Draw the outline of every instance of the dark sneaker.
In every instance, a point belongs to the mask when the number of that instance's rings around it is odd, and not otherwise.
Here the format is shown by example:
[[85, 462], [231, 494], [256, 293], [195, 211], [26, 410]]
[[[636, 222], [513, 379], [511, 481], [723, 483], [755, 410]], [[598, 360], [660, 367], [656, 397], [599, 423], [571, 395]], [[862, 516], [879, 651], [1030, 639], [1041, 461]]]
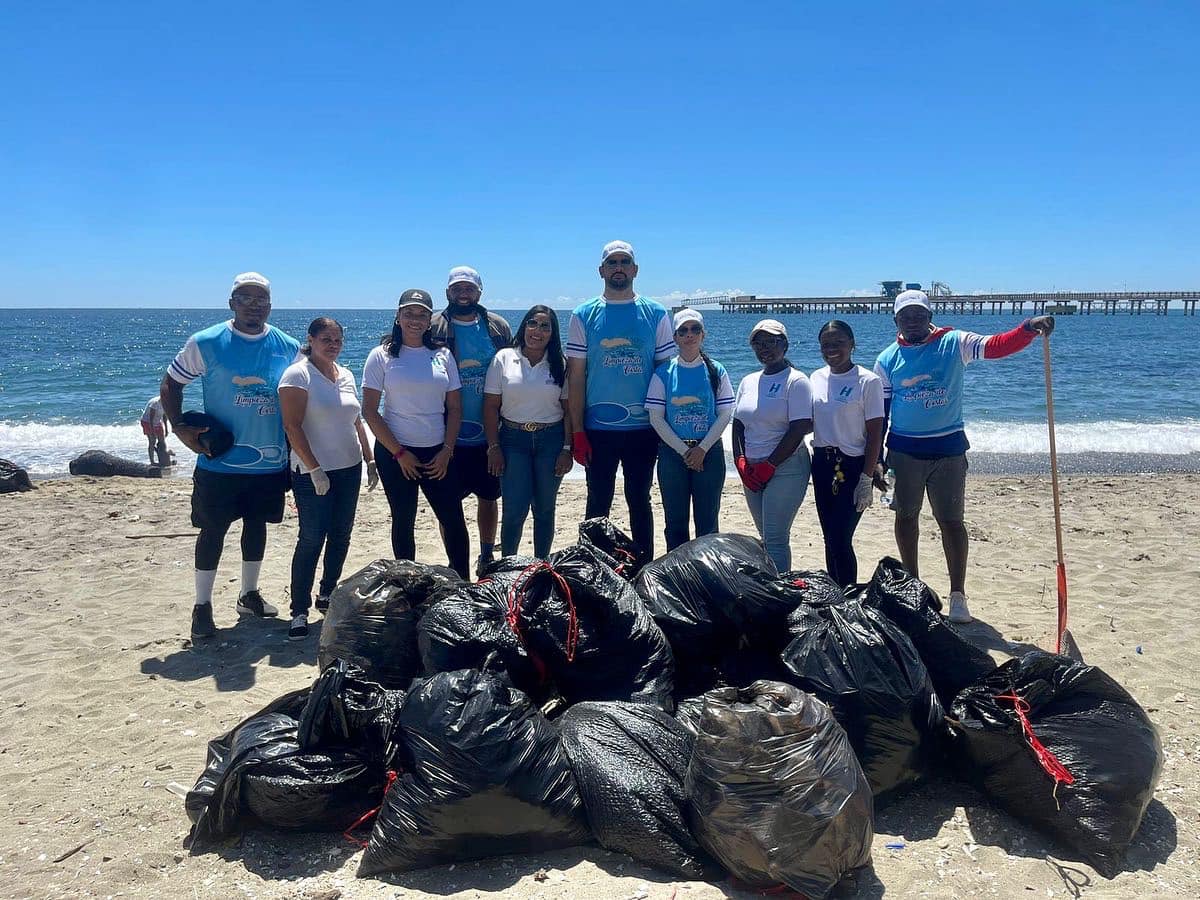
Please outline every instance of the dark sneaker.
[[308, 637], [309, 633], [309, 629], [306, 614], [299, 614], [292, 618], [288, 634], [288, 639], [294, 641], [299, 641]]
[[242, 595], [237, 602], [236, 611], [241, 615], [252, 615], [260, 618], [277, 617], [278, 609], [265, 601], [258, 590], [252, 590]]
[[316, 610], [324, 615], [328, 611], [330, 603], [330, 599], [328, 595], [318, 595], [315, 600], [315, 606]]
[[216, 635], [216, 627], [213, 619], [211, 602], [193, 606], [191, 625], [191, 636], [193, 640], [212, 637]]
[[494, 554], [490, 553], [481, 553], [477, 560], [475, 570], [475, 574], [477, 578], [483, 578], [488, 568], [495, 563]]

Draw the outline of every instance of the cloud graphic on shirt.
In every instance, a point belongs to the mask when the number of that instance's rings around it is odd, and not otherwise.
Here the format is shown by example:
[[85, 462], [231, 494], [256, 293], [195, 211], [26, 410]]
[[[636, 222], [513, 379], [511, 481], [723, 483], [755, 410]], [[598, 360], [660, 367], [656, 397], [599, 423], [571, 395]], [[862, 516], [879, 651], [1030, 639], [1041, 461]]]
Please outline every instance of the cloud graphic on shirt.
[[683, 406], [700, 403], [700, 399], [698, 396], [684, 395], [686, 396], [673, 397], [671, 401], [673, 406]]
[[901, 380], [901, 387], [908, 388], [927, 380], [931, 380], [933, 375], [927, 374], [922, 374], [913, 377]]
[[255, 376], [233, 376], [231, 380], [233, 384], [238, 386], [265, 385], [266, 381], [263, 378]]
[[632, 342], [628, 338], [615, 337], [603, 339], [599, 342], [601, 347], [608, 349], [623, 346], [632, 346]]

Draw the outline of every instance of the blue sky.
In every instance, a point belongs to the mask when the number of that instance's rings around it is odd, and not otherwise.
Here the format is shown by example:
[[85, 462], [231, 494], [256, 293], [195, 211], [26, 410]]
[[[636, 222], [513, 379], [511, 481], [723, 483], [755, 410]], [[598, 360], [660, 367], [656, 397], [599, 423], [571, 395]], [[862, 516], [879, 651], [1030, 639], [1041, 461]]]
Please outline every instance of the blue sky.
[[277, 306], [386, 307], [407, 286], [440, 292], [452, 264], [475, 265], [492, 305], [564, 304], [597, 293], [599, 248], [611, 237], [631, 240], [639, 252], [641, 291], [655, 297], [734, 289], [766, 296], [876, 291], [879, 279], [944, 280], [957, 291], [1200, 288], [1199, 4], [1193, 3], [1092, 2], [507, 4], [77, 3], [8, 4], [0, 47], [0, 306], [219, 306], [235, 272], [256, 268], [273, 279]]

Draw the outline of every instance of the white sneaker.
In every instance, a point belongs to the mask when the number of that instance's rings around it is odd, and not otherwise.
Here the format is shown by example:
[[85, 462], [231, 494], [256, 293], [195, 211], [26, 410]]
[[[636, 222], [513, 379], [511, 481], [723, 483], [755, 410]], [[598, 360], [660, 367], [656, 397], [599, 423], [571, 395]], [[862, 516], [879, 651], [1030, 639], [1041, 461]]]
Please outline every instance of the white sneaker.
[[950, 603], [948, 617], [949, 621], [956, 624], [967, 624], [973, 622], [974, 619], [969, 610], [966, 596], [963, 592], [955, 591], [950, 594]]

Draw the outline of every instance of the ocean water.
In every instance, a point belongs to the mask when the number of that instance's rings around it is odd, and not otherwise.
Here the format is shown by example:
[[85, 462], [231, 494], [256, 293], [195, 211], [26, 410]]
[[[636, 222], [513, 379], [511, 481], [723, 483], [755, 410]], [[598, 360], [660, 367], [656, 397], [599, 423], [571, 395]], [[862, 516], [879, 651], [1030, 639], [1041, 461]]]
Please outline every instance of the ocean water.
[[[0, 456], [18, 463], [39, 478], [66, 474], [68, 461], [84, 449], [99, 448], [136, 460], [145, 460], [145, 441], [138, 422], [146, 402], [156, 392], [166, 366], [191, 333], [227, 317], [227, 309], [0, 310]], [[1052, 341], [1057, 450], [1061, 453], [1129, 460], [1147, 459], [1146, 470], [1154, 470], [1156, 457], [1190, 468], [1200, 456], [1200, 367], [1195, 350], [1200, 344], [1200, 317], [1170, 316], [1060, 316]], [[1014, 460], [1014, 470], [1049, 450], [1041, 341], [1015, 357], [972, 364], [966, 373], [965, 418], [973, 450]], [[757, 366], [748, 346], [748, 333], [760, 315], [706, 311], [706, 352], [726, 366], [734, 383]], [[334, 310], [347, 335], [341, 362], [360, 376], [365, 356], [391, 326], [392, 309]], [[789, 330], [791, 361], [807, 374], [822, 365], [815, 336], [828, 314], [779, 315]], [[855, 361], [870, 368], [876, 355], [895, 337], [890, 316], [844, 315], [856, 333]], [[938, 322], [990, 335], [1018, 324], [1017, 316], [939, 316]], [[271, 323], [301, 339], [317, 310], [275, 310]], [[170, 441], [180, 460], [179, 475], [190, 473], [193, 456], [175, 440]], [[185, 395], [185, 408], [200, 408], [199, 387], [190, 387]], [[501, 311], [515, 326], [520, 311]], [[559, 313], [564, 332], [569, 311]]]

